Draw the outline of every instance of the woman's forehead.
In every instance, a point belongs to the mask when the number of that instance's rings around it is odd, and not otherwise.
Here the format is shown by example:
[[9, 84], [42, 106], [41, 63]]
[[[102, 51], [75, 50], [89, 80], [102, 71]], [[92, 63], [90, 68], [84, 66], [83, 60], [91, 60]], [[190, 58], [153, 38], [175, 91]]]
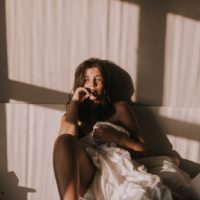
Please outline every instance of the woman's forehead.
[[96, 67], [91, 67], [93, 68], [87, 68], [85, 71], [84, 76], [97, 76], [98, 75], [102, 76], [102, 73], [100, 69]]

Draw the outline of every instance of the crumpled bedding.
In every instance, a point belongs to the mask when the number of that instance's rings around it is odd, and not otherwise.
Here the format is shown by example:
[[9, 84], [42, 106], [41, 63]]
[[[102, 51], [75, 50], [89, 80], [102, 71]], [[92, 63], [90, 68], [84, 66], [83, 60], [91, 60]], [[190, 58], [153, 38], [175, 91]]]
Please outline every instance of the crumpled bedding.
[[[114, 144], [110, 143], [99, 144], [98, 141], [94, 140], [91, 133], [80, 140], [85, 146], [85, 147], [88, 154], [91, 158], [97, 168], [96, 174], [93, 181], [85, 195], [79, 199], [82, 200], [172, 200], [171, 191], [164, 185], [162, 183], [159, 176], [148, 173], [143, 165], [139, 165], [136, 161], [131, 160], [131, 157], [128, 151], [118, 147]], [[102, 124], [110, 126], [119, 130], [125, 134], [129, 134], [125, 129], [119, 126], [113, 124], [109, 122], [97, 122], [94, 128], [98, 125]]]

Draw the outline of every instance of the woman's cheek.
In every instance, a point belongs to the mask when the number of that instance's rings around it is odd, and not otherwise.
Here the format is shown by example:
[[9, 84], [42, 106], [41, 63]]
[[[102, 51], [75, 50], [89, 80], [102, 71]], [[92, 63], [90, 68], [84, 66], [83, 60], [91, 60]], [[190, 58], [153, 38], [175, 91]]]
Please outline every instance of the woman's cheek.
[[104, 89], [102, 86], [99, 90], [99, 94], [102, 95], [103, 95]]

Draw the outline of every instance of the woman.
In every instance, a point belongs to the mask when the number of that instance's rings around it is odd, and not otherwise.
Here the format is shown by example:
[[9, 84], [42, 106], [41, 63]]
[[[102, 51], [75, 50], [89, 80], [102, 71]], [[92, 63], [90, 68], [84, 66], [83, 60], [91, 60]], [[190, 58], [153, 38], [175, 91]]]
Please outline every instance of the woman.
[[[62, 117], [61, 122], [60, 135], [55, 142], [54, 151], [54, 169], [58, 187], [61, 199], [79, 199], [80, 196], [83, 197], [94, 180], [97, 173], [98, 164], [94, 164], [95, 161], [87, 148], [87, 140], [83, 140], [90, 134], [92, 140], [96, 141], [95, 145], [101, 146], [101, 150], [109, 151], [109, 147], [103, 144], [113, 144], [117, 146], [112, 149], [114, 152], [118, 146], [119, 147], [133, 153], [143, 153], [145, 148], [145, 143], [141, 134], [137, 132], [138, 128], [137, 122], [133, 112], [127, 103], [123, 102], [112, 103], [109, 96], [108, 80], [104, 69], [106, 66], [107, 61], [95, 58], [92, 58], [85, 61], [78, 66], [75, 73], [75, 79], [72, 96], [67, 106], [67, 113]], [[124, 134], [122, 128], [119, 127], [123, 127], [128, 133], [129, 134]], [[112, 124], [118, 125], [118, 128], [112, 126]], [[102, 123], [97, 124], [100, 120]]]

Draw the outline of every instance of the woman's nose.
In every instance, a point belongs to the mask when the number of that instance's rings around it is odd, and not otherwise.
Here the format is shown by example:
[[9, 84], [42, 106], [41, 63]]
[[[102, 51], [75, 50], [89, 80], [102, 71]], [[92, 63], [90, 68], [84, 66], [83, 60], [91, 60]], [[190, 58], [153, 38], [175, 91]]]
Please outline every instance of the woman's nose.
[[96, 84], [95, 80], [92, 80], [90, 81], [88, 86], [91, 88], [93, 88], [97, 85]]

